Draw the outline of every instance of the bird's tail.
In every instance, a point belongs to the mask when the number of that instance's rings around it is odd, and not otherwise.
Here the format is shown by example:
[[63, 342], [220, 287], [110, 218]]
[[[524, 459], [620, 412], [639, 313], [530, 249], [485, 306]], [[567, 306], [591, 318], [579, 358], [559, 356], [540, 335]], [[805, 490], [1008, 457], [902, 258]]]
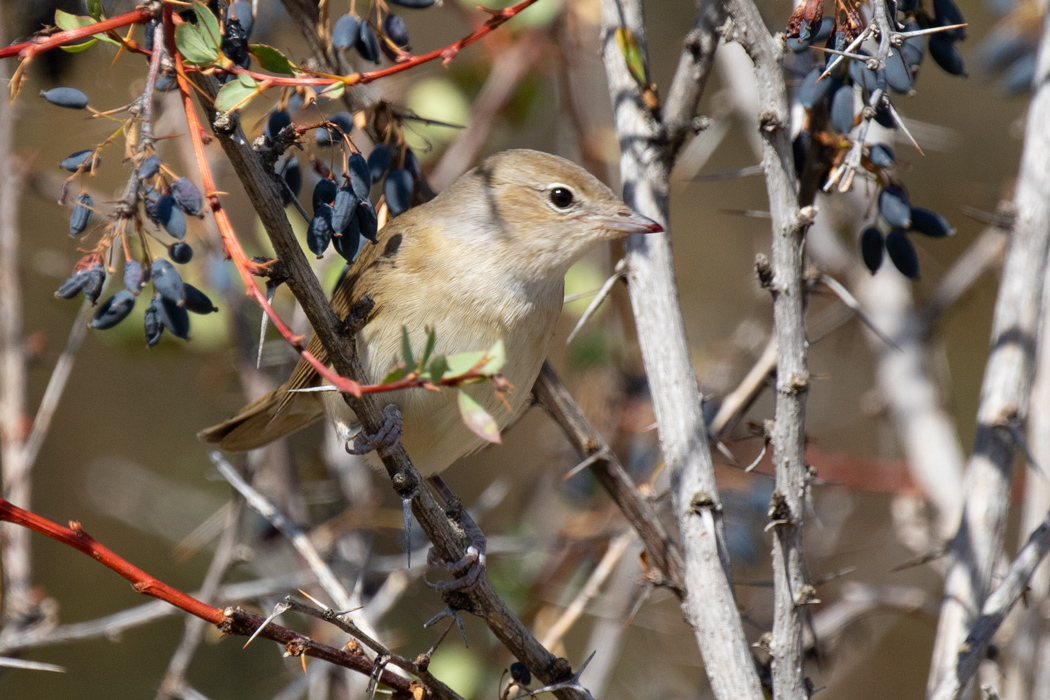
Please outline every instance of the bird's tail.
[[240, 409], [235, 416], [221, 423], [198, 432], [197, 437], [204, 442], [218, 445], [221, 450], [234, 452], [246, 451], [263, 446], [314, 423], [324, 415], [322, 402], [313, 394], [290, 393], [283, 386]]

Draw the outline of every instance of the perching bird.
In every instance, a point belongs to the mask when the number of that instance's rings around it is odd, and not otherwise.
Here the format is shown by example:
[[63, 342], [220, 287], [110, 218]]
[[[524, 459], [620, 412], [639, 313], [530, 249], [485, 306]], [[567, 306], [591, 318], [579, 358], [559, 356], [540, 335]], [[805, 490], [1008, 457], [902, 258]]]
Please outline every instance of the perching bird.
[[[504, 340], [507, 360], [501, 372], [515, 388], [508, 395], [509, 410], [486, 382], [465, 388], [503, 428], [523, 405], [546, 357], [563, 300], [563, 278], [570, 266], [595, 244], [628, 234], [663, 231], [657, 223], [632, 211], [610, 189], [580, 167], [560, 157], [529, 150], [511, 150], [495, 154], [457, 180], [438, 197], [389, 221], [379, 233], [378, 244], [366, 246], [338, 286], [331, 303], [341, 319], [365, 293], [376, 303], [368, 323], [359, 334], [358, 345], [367, 383], [377, 383], [401, 358], [402, 327], [407, 328], [416, 358], [421, 355], [429, 327], [435, 329], [437, 355], [489, 349], [498, 339]], [[326, 414], [346, 441], [358, 431], [355, 417], [337, 392], [291, 392], [321, 384], [319, 375], [301, 359], [286, 384], [242, 409], [234, 418], [200, 432], [198, 438], [232, 452], [256, 448], [312, 424]], [[486, 443], [462, 423], [455, 390], [406, 389], [384, 395], [383, 400], [398, 405], [403, 416], [402, 444], [423, 476], [434, 475]], [[328, 358], [318, 337], [313, 337], [308, 350], [324, 362]], [[380, 466], [375, 454], [368, 456], [375, 466]]]

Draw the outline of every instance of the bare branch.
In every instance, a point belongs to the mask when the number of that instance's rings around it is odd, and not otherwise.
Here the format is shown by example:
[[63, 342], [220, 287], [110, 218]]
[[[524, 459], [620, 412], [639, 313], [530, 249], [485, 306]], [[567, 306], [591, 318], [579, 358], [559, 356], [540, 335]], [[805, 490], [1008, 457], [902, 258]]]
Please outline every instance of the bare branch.
[[694, 25], [685, 38], [683, 49], [662, 109], [662, 124], [666, 134], [666, 156], [673, 161], [689, 135], [696, 132], [696, 110], [710, 74], [714, 55], [720, 40], [720, 30], [726, 19], [725, 4], [718, 0], [702, 0], [698, 4]]
[[1033, 574], [1050, 550], [1050, 511], [1032, 534], [1007, 571], [1000, 584], [985, 600], [979, 616], [972, 623], [957, 654], [955, 670], [943, 677], [937, 687], [929, 696], [933, 700], [962, 700], [966, 695], [967, 687], [987, 653], [994, 635], [1013, 606], [1024, 593]]
[[1024, 421], [1034, 372], [1037, 335], [1042, 317], [1043, 287], [1050, 237], [1050, 133], [1044, 128], [1050, 118], [1050, 24], [1045, 23], [1038, 54], [1034, 96], [1029, 107], [1025, 138], [1014, 204], [1017, 217], [1005, 261], [993, 322], [991, 353], [986, 365], [977, 417], [977, 432], [964, 483], [965, 498], [962, 520], [956, 533], [928, 684], [928, 692], [944, 687], [960, 671], [958, 651], [990, 591], [995, 567], [1001, 555], [1008, 516], [1011, 474], [1016, 445], [1009, 432], [1001, 429], [1010, 422]]
[[784, 46], [767, 31], [756, 6], [749, 0], [730, 0], [727, 11], [733, 22], [733, 37], [746, 51], [753, 61], [760, 102], [759, 127], [763, 142], [762, 157], [772, 221], [772, 276], [767, 285], [772, 295], [777, 358], [775, 418], [771, 437], [776, 479], [769, 515], [773, 526], [774, 619], [771, 644], [773, 695], [781, 700], [807, 700], [809, 695], [803, 670], [803, 609], [816, 595], [808, 581], [803, 553], [803, 520], [809, 480], [804, 458], [805, 440], [805, 400], [809, 386], [802, 249], [803, 237], [815, 214], [811, 207], [800, 210], [789, 126], [787, 91], [781, 61]]
[[645, 545], [650, 558], [650, 564], [655, 570], [654, 582], [668, 585], [681, 597], [684, 593], [681, 556], [663, 527], [652, 504], [643, 497], [602, 436], [588, 421], [549, 363], [544, 364], [534, 388], [538, 403], [557, 422], [580, 456], [591, 461], [588, 467], [620, 508]]
[[[19, 200], [22, 177], [12, 158], [14, 119], [11, 106], [6, 99], [0, 99], [0, 165], [6, 174], [0, 181], [0, 460], [4, 497], [26, 507], [30, 505], [31, 487], [28, 464], [24, 458], [26, 407], [26, 350], [23, 343], [23, 321], [20, 264]], [[29, 533], [14, 526], [3, 526], [3, 608], [6, 621], [17, 623], [18, 618], [27, 613], [29, 591], [31, 587]], [[11, 76], [7, 63], [0, 61], [0, 81], [6, 84]], [[0, 26], [4, 26], [2, 12], [0, 7]]]
[[[682, 609], [693, 626], [715, 696], [721, 700], [740, 698], [755, 700], [763, 697], [753, 657], [744, 634], [732, 586], [720, 503], [697, 386], [679, 305], [670, 242], [670, 231], [661, 234], [629, 237], [625, 243], [630, 297], [657, 420], [662, 453], [672, 478], [672, 502], [683, 545], [684, 573], [687, 594]], [[602, 39], [603, 55], [621, 151], [620, 170], [625, 202], [668, 229], [668, 182], [672, 161], [662, 143], [660, 124], [644, 100], [637, 78], [631, 73], [617, 39], [631, 37], [643, 62], [647, 54], [645, 24], [639, 0], [603, 0]]]

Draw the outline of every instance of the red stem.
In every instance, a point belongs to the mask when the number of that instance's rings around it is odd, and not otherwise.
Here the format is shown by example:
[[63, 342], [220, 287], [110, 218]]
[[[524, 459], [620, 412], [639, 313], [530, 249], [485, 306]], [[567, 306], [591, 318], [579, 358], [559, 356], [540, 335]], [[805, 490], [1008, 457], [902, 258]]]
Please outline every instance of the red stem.
[[[263, 621], [262, 616], [236, 609], [228, 615], [227, 611], [209, 605], [160, 581], [122, 558], [95, 540], [83, 530], [78, 522], [71, 522], [69, 527], [63, 527], [36, 514], [18, 507], [0, 497], [0, 520], [27, 528], [80, 551], [98, 561], [132, 583], [135, 591], [161, 600], [227, 631], [224, 623], [236, 622], [234, 632], [247, 634], [256, 630]], [[372, 664], [366, 657], [319, 643], [287, 628], [271, 623], [259, 635], [285, 645], [286, 649], [296, 649], [299, 653], [325, 660], [369, 676], [373, 670]], [[384, 670], [379, 680], [403, 697], [412, 697], [413, 685], [407, 680]]]
[[[247, 74], [257, 81], [266, 82], [272, 86], [329, 86], [340, 82], [348, 86], [368, 83], [412, 68], [419, 65], [441, 58], [446, 62], [455, 57], [459, 51], [484, 37], [539, 0], [523, 0], [517, 4], [499, 11], [489, 10], [492, 15], [484, 24], [467, 36], [449, 45], [381, 69], [334, 78], [324, 77], [286, 77], [270, 75], [237, 67], [230, 68], [227, 72]], [[132, 24], [144, 23], [153, 17], [147, 12], [140, 9], [85, 27], [6, 47], [0, 48], [0, 59], [17, 55], [28, 58], [35, 54], [100, 33]], [[144, 54], [150, 53], [133, 42], [128, 41], [129, 47]], [[169, 53], [174, 56], [176, 52], [173, 45], [169, 45]]]
[[36, 37], [28, 41], [0, 48], [0, 59], [17, 56], [23, 59], [29, 59], [34, 55], [102, 33], [122, 28], [134, 24], [143, 24], [153, 18], [152, 13], [143, 7], [138, 9], [76, 29], [54, 33], [45, 37]]
[[440, 58], [447, 62], [456, 56], [459, 51], [487, 35], [531, 5], [535, 4], [538, 0], [523, 0], [517, 4], [499, 11], [489, 10], [492, 15], [484, 24], [467, 36], [449, 45], [384, 68], [362, 73], [355, 73], [339, 78], [317, 78], [283, 77], [260, 73], [241, 68], [231, 68], [230, 72], [247, 74], [257, 81], [266, 81], [274, 86], [295, 86], [299, 85], [326, 86], [341, 82], [348, 86], [363, 84], [398, 73]]
[[95, 540], [83, 530], [78, 522], [70, 521], [70, 527], [63, 527], [31, 512], [21, 509], [0, 497], [0, 521], [10, 522], [32, 530], [76, 549], [92, 557], [134, 584], [136, 591], [165, 601], [182, 610], [213, 624], [220, 624], [226, 618], [222, 610], [206, 604], [160, 581], [123, 559]]
[[343, 392], [360, 396], [360, 388], [356, 382], [340, 376], [330, 369], [303, 346], [301, 338], [293, 333], [274, 310], [254, 279], [253, 272], [259, 268], [247, 258], [217, 194], [217, 188], [205, 153], [201, 125], [196, 112], [180, 54], [176, 51], [174, 41], [174, 28], [171, 5], [164, 5], [164, 15], [165, 37], [170, 55], [174, 56], [176, 67], [176, 77], [182, 98], [191, 142], [204, 190], [204, 195], [212, 211], [222, 239], [227, 257], [232, 260], [246, 286], [246, 294], [255, 300], [271, 320], [281, 335], [324, 379]]

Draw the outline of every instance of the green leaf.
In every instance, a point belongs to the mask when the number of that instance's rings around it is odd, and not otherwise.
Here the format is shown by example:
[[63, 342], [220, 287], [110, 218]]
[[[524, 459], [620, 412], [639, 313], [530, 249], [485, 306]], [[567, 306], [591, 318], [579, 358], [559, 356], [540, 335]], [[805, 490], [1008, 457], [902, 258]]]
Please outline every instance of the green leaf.
[[257, 92], [256, 88], [257, 86], [253, 80], [251, 85], [246, 85], [241, 79], [227, 82], [220, 90], [215, 101], [215, 106], [218, 111], [223, 112], [227, 112], [236, 108], [243, 107]]
[[410, 370], [405, 365], [400, 364], [389, 371], [387, 375], [382, 379], [381, 384], [387, 384], [399, 381], [405, 378]]
[[273, 47], [262, 44], [249, 45], [249, 50], [263, 69], [278, 74], [293, 74], [295, 71], [295, 66], [283, 53]]
[[334, 100], [342, 97], [346, 89], [345, 83], [339, 82], [338, 83], [334, 83], [324, 88], [320, 94], [326, 98]]
[[216, 17], [208, 8], [204, 3], [194, 1], [194, 9], [198, 22], [198, 28], [205, 42], [218, 53], [222, 38], [219, 23]]
[[498, 426], [495, 421], [476, 400], [464, 391], [459, 389], [458, 404], [461, 415], [466, 426], [477, 435], [488, 442], [495, 443], [501, 442]]
[[218, 59], [218, 51], [207, 43], [199, 28], [184, 22], [175, 28], [175, 40], [177, 48], [186, 63], [197, 65], [210, 65]]
[[427, 328], [427, 338], [423, 354], [419, 362], [419, 366], [420, 370], [426, 367], [429, 361], [434, 349], [436, 341], [436, 333], [434, 328]]
[[448, 376], [457, 377], [466, 374], [479, 365], [486, 358], [487, 354], [485, 351], [477, 351], [453, 354], [446, 357], [448, 368]]
[[441, 380], [448, 371], [448, 367], [447, 358], [443, 355], [438, 355], [431, 360], [427, 369], [432, 383], [439, 384]]
[[629, 71], [638, 85], [644, 87], [649, 84], [646, 73], [646, 68], [639, 44], [631, 31], [625, 27], [617, 27], [616, 32], [617, 43], [626, 62]]
[[410, 338], [407, 329], [404, 325], [402, 328], [401, 347], [402, 355], [406, 367], [415, 367], [415, 362], [412, 351]]
[[65, 31], [70, 31], [94, 23], [93, 19], [89, 17], [79, 17], [70, 13], [60, 10], [56, 10], [55, 15], [55, 24], [61, 29]]
[[479, 373], [487, 375], [495, 374], [501, 370], [506, 361], [506, 356], [505, 347], [501, 338], [491, 347], [487, 353], [489, 357], [488, 361], [479, 369]]
[[[68, 31], [96, 24], [96, 20], [88, 16], [79, 16], [60, 10], [56, 10], [55, 15], [55, 22], [58, 27], [64, 31]], [[98, 41], [102, 41], [119, 46], [120, 43], [103, 34], [99, 34], [81, 43], [60, 47], [68, 52], [75, 53], [82, 51], [93, 45]]]
[[103, 10], [101, 0], [87, 0], [86, 5], [89, 15], [96, 20], [100, 20], [102, 18]]
[[79, 53], [95, 45], [98, 41], [97, 39], [93, 38], [83, 43], [59, 46], [64, 51], [70, 53]]

